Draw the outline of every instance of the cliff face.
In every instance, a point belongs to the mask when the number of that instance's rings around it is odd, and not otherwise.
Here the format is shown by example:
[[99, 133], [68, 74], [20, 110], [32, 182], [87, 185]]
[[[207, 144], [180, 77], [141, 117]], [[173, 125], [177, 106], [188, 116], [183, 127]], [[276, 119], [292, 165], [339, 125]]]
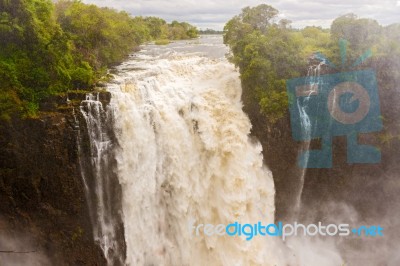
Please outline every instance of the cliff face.
[[[400, 157], [400, 119], [398, 115], [400, 109], [398, 105], [400, 101], [400, 78], [396, 71], [399, 66], [396, 57], [370, 61], [369, 67], [376, 71], [384, 129], [380, 132], [367, 134], [359, 134], [359, 143], [372, 145], [379, 148], [383, 157], [380, 164], [348, 164], [346, 151], [347, 147], [346, 137], [333, 137], [333, 169], [306, 169], [304, 188], [301, 198], [301, 208], [299, 217], [295, 215], [294, 208], [301, 185], [300, 177], [304, 171], [297, 166], [297, 157], [302, 144], [293, 140], [291, 134], [290, 120], [288, 114], [276, 123], [272, 124], [263, 116], [253, 103], [244, 101], [244, 110], [249, 116], [253, 125], [252, 135], [259, 139], [263, 147], [264, 160], [273, 173], [276, 190], [276, 219], [292, 222], [298, 219], [312, 221], [317, 221], [321, 219], [332, 221], [338, 220], [340, 216], [332, 217], [337, 211], [342, 212], [344, 208], [352, 210], [349, 215], [356, 217], [358, 221], [371, 222], [390, 225], [399, 224], [400, 219], [391, 210], [400, 204], [398, 193], [400, 186], [399, 176], [400, 168], [398, 161]], [[312, 141], [310, 149], [320, 149], [318, 141]], [[246, 91], [244, 90], [242, 99], [246, 99]]]
[[65, 98], [55, 97], [43, 103], [41, 107], [45, 112], [41, 112], [37, 119], [27, 119], [13, 118], [10, 122], [0, 122], [0, 203], [0, 228], [1, 232], [0, 243], [0, 250], [7, 251], [36, 251], [28, 254], [6, 253], [0, 253], [0, 262], [18, 263], [34, 265], [105, 265], [105, 260], [100, 249], [93, 241], [92, 230], [79, 163], [77, 135], [77, 126], [73, 112], [74, 107], [76, 115], [80, 116], [78, 105], [83, 95], [76, 94], [69, 97], [74, 99], [69, 105], [65, 105]]

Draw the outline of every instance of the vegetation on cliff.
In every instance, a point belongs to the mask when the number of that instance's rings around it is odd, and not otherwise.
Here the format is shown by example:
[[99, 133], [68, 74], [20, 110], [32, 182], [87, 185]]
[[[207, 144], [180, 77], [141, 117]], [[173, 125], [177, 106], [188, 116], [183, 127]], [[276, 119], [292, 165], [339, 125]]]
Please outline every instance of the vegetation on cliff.
[[[314, 217], [315, 202], [322, 206], [327, 202], [346, 202], [364, 215], [383, 215], [378, 211], [382, 202], [398, 204], [398, 186], [393, 186], [399, 173], [398, 160], [398, 153], [400, 142], [398, 108], [396, 104], [400, 101], [400, 24], [382, 26], [372, 19], [359, 18], [353, 14], [344, 15], [334, 20], [329, 30], [311, 26], [303, 29], [293, 29], [287, 21], [278, 21], [278, 10], [268, 6], [263, 5], [253, 8], [245, 8], [241, 14], [231, 19], [225, 26], [224, 41], [231, 49], [231, 60], [239, 69], [241, 75], [243, 108], [252, 122], [252, 134], [262, 143], [264, 160], [273, 173], [276, 192], [276, 220], [293, 219], [293, 207], [298, 200], [298, 194], [294, 193], [301, 187], [302, 215]], [[333, 157], [336, 163], [332, 169], [309, 169], [305, 171], [297, 166], [299, 150], [304, 150], [304, 143], [293, 141], [288, 109], [285, 81], [291, 78], [306, 76], [309, 66], [319, 64], [311, 58], [318, 51], [336, 65], [336, 69], [322, 67], [321, 75], [349, 70], [355, 60], [365, 53], [370, 48], [372, 56], [355, 69], [372, 68], [376, 73], [379, 91], [381, 113], [384, 127], [378, 137], [374, 134], [360, 134], [359, 138], [362, 143], [373, 143], [382, 151], [382, 164], [347, 164], [347, 150], [346, 138], [336, 137], [333, 142]], [[339, 39], [347, 40], [347, 59], [342, 70], [339, 46]], [[316, 139], [310, 142], [310, 149], [321, 149], [321, 143]], [[363, 195], [371, 195], [375, 193], [369, 200]]]
[[312, 26], [299, 30], [290, 27], [290, 21], [284, 19], [277, 21], [279, 11], [268, 5], [263, 4], [253, 8], [247, 7], [243, 9], [242, 13], [232, 18], [224, 27], [224, 43], [230, 47], [232, 55], [230, 59], [240, 70], [243, 92], [243, 100], [246, 107], [254, 112], [259, 112], [271, 122], [275, 122], [286, 115], [288, 102], [286, 92], [286, 80], [292, 78], [306, 75], [308, 62], [313, 53], [318, 52], [323, 54], [339, 67], [340, 65], [340, 55], [338, 43], [340, 39], [348, 40], [347, 61], [348, 65], [354, 63], [356, 59], [370, 48], [376, 60], [390, 61], [395, 58], [400, 59], [400, 24], [395, 24], [384, 27], [378, 24], [375, 20], [360, 18], [353, 14], [348, 14], [335, 19], [332, 24], [330, 30]]
[[101, 8], [94, 5], [86, 5], [79, 1], [66, 1], [62, 0], [54, 3], [50, 0], [18, 0], [12, 1], [0, 0], [0, 110], [1, 118], [6, 119], [13, 113], [18, 112], [32, 117], [37, 113], [40, 100], [50, 95], [64, 92], [70, 89], [79, 89], [90, 88], [105, 74], [108, 66], [119, 62], [130, 52], [144, 42], [161, 39], [179, 40], [197, 37], [197, 29], [188, 23], [175, 21], [169, 24], [162, 19], [154, 17], [132, 17], [127, 13], [108, 8]]

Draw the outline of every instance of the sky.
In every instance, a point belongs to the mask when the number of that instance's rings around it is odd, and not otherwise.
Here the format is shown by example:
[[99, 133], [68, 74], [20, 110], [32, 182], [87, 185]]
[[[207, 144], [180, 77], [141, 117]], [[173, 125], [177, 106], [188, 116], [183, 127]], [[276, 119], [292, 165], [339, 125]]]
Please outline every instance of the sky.
[[230, 1], [216, 0], [203, 0], [199, 1], [191, 0], [83, 0], [84, 3], [88, 3], [95, 4], [99, 6], [107, 6], [120, 10], [124, 10], [133, 15], [150, 16], [155, 16], [163, 18], [168, 22], [175, 20], [188, 22], [196, 26], [200, 29], [211, 28], [217, 30], [222, 30], [225, 23], [234, 16], [240, 13], [242, 8], [248, 6], [255, 6], [261, 4], [268, 4], [279, 10], [279, 18], [284, 18], [292, 21], [292, 26], [296, 28], [300, 28], [313, 25], [329, 28], [331, 23], [336, 17], [349, 13], [354, 13], [360, 17], [371, 18], [376, 20], [383, 25], [388, 25], [394, 23], [400, 23], [400, 0], [270, 0], [266, 1], [256, 0], [234, 0]]

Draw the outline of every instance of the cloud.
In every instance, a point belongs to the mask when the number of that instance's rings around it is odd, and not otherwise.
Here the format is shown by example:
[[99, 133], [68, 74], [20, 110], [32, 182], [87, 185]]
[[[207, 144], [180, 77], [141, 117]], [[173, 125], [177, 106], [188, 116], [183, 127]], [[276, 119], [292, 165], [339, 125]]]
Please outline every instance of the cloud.
[[[161, 17], [168, 21], [177, 20], [189, 22], [201, 28], [207, 28], [222, 29], [225, 23], [235, 15], [239, 14], [242, 8], [248, 6], [255, 6], [266, 2], [261, 0], [244, 0], [246, 1], [234, 0], [229, 2], [221, 0], [202, 0], [201, 2], [193, 0], [138, 0], [134, 1], [128, 0], [83, 0], [83, 2], [95, 4], [101, 6], [106, 6], [129, 12], [133, 15], [152, 16], [156, 16]], [[373, 0], [299, 0], [269, 0], [268, 3], [280, 11], [281, 16], [292, 21], [294, 27], [303, 27], [307, 25], [313, 25], [325, 27], [329, 27], [333, 19], [341, 15], [349, 13], [354, 13], [361, 17], [365, 17], [375, 19], [381, 24], [386, 25], [400, 22], [400, 0], [383, 0], [379, 1]]]

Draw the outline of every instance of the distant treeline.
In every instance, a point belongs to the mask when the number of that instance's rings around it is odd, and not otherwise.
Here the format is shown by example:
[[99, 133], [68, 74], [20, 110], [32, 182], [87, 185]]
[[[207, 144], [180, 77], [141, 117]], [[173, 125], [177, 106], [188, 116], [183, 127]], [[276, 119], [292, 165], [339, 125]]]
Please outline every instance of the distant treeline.
[[70, 89], [86, 89], [92, 87], [106, 72], [108, 66], [120, 62], [132, 51], [142, 43], [154, 40], [174, 40], [195, 38], [198, 34], [197, 28], [187, 23], [174, 22], [168, 24], [162, 19], [155, 17], [131, 17], [127, 12], [119, 12], [113, 9], [84, 4], [79, 1], [66, 1], [62, 0], [54, 3], [50, 0], [0, 0], [0, 118], [7, 119], [13, 113], [18, 113], [29, 116], [34, 116], [38, 110], [38, 104], [40, 100], [50, 95], [65, 92]]
[[[310, 57], [316, 52], [322, 53], [337, 66], [341, 66], [341, 58], [338, 45], [340, 38], [348, 41], [347, 56], [347, 67], [354, 63], [356, 59], [370, 49], [373, 55], [373, 60], [380, 63], [380, 71], [385, 71], [393, 78], [399, 77], [400, 53], [400, 24], [394, 24], [387, 26], [380, 26], [376, 20], [360, 18], [353, 14], [349, 14], [339, 17], [333, 21], [330, 29], [323, 29], [319, 27], [310, 26], [300, 30], [291, 28], [290, 21], [285, 19], [277, 20], [279, 11], [268, 5], [263, 4], [253, 8], [247, 7], [243, 9], [241, 14], [234, 17], [224, 27], [224, 42], [230, 47], [232, 55], [230, 59], [240, 70], [243, 92], [243, 100], [247, 108], [251, 108], [250, 112], [257, 112], [262, 114], [272, 123], [287, 115], [288, 107], [288, 100], [286, 92], [286, 80], [292, 78], [306, 75]], [[359, 67], [366, 67], [370, 60]]]
[[219, 34], [223, 34], [223, 31], [219, 31], [211, 29], [208, 29], [208, 28], [204, 30], [199, 30], [199, 34], [206, 35], [210, 35], [217, 34], [215, 35]]

